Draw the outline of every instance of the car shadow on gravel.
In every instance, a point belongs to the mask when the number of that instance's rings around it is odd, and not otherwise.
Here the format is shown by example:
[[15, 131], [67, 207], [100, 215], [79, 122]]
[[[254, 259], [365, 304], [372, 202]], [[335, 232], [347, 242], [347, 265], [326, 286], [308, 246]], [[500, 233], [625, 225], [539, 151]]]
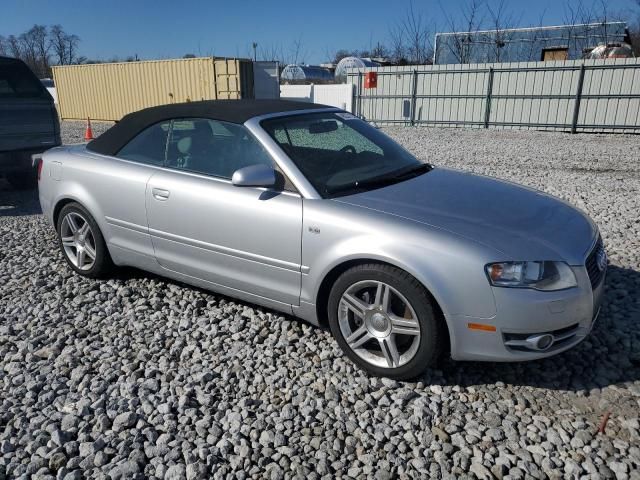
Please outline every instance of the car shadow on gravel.
[[[515, 363], [459, 362], [444, 359], [436, 368], [429, 370], [418, 379], [427, 385], [434, 384], [467, 387], [491, 384], [520, 385], [561, 391], [586, 392], [596, 389], [640, 381], [640, 271], [610, 265], [607, 277], [605, 294], [600, 315], [591, 335], [580, 344], [566, 352], [543, 360]], [[41, 214], [37, 190], [16, 190], [0, 177], [0, 217], [25, 216]], [[115, 270], [110, 277], [125, 281], [132, 279], [149, 279], [178, 284], [182, 283], [133, 268], [126, 267]], [[292, 320], [296, 318], [262, 307], [258, 308]], [[213, 295], [250, 306], [255, 306], [217, 293]], [[209, 294], [213, 293], [193, 286], [183, 286]]]
[[[570, 392], [588, 392], [611, 386], [632, 383], [640, 380], [640, 271], [610, 265], [608, 273], [605, 294], [600, 315], [591, 334], [582, 343], [567, 351], [543, 360], [512, 363], [484, 362], [459, 362], [448, 359], [441, 362], [437, 368], [431, 369], [418, 379], [426, 385], [433, 384], [467, 387], [495, 384], [516, 385]], [[112, 277], [125, 281], [129, 279], [153, 279], [176, 284], [237, 303], [257, 308], [291, 320], [303, 322], [291, 316], [203, 289], [178, 282], [133, 268], [117, 268]]]
[[603, 302], [599, 317], [590, 335], [581, 343], [568, 351], [542, 360], [512, 363], [458, 362], [447, 360], [442, 362], [435, 376], [433, 371], [427, 372], [422, 380], [426, 383], [435, 379], [437, 383], [467, 387], [499, 383], [534, 387], [561, 391], [588, 392], [614, 385], [623, 386], [640, 380], [640, 271], [609, 265]]
[[4, 178], [0, 178], [0, 217], [34, 215], [42, 213], [39, 202], [37, 189], [27, 190], [18, 190], [12, 187]]

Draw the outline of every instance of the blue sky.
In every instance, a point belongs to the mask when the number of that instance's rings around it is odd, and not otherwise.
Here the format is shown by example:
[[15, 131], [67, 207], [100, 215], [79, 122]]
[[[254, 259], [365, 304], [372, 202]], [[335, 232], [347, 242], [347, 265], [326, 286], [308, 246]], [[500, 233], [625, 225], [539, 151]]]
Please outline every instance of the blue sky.
[[[306, 0], [230, 0], [222, 1], [208, 0], [104, 0], [97, 2], [90, 0], [2, 0], [2, 14], [0, 18], [0, 35], [19, 34], [36, 23], [49, 25], [61, 23], [67, 32], [76, 34], [81, 38], [80, 54], [92, 58], [124, 57], [136, 54], [142, 59], [180, 57], [185, 54], [228, 56], [249, 56], [253, 40], [259, 44], [258, 49], [272, 50], [274, 46], [290, 54], [296, 41], [302, 45], [303, 60], [308, 63], [320, 63], [339, 48], [367, 49], [379, 39], [383, 43], [387, 40], [390, 24], [398, 21], [409, 4], [409, 0], [317, 0], [313, 2]], [[507, 0], [508, 7], [523, 26], [538, 24], [543, 11], [545, 24], [554, 25], [564, 23], [564, 0]], [[446, 27], [439, 1], [414, 0], [414, 8], [444, 31]], [[632, 6], [631, 0], [609, 0], [610, 10], [621, 11]], [[453, 0], [441, 0], [452, 14], [464, 2]]]

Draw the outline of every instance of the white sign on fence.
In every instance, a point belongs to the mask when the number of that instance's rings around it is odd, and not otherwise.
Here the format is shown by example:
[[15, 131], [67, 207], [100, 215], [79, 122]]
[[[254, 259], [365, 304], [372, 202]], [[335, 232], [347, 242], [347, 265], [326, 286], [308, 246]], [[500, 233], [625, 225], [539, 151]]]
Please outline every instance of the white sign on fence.
[[280, 85], [280, 98], [287, 100], [294, 100], [327, 105], [337, 107], [350, 112], [353, 111], [353, 84], [335, 84], [331, 85]]

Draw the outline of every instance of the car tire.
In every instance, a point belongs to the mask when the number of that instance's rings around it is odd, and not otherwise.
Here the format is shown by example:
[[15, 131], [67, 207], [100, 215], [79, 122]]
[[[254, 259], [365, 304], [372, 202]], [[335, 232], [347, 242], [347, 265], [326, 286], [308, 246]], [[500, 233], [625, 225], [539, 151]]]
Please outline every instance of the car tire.
[[338, 277], [331, 290], [328, 301], [328, 318], [331, 331], [344, 353], [358, 366], [370, 374], [401, 380], [414, 379], [435, 363], [442, 350], [445, 339], [443, 322], [439, 318], [431, 295], [415, 278], [406, 272], [392, 266], [374, 263], [355, 266], [347, 270]]
[[13, 187], [18, 190], [28, 190], [35, 189], [37, 185], [37, 173], [33, 171], [19, 173], [9, 174], [8, 173], [6, 178], [9, 183]]
[[73, 202], [64, 206], [58, 216], [56, 228], [59, 246], [67, 263], [76, 273], [89, 278], [102, 278], [113, 269], [113, 263], [102, 234], [95, 220], [84, 207], [77, 203]]

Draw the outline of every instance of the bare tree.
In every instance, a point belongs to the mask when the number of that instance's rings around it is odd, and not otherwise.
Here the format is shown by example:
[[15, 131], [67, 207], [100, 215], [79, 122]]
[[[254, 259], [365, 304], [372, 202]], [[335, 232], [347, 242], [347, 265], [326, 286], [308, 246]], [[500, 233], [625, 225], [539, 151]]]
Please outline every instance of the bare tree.
[[8, 53], [11, 56], [15, 58], [22, 58], [23, 55], [21, 43], [18, 37], [14, 35], [10, 35], [7, 39]]
[[456, 17], [445, 10], [440, 1], [440, 7], [443, 13], [449, 28], [455, 35], [451, 35], [451, 41], [446, 42], [446, 46], [451, 52], [459, 63], [464, 64], [470, 63], [472, 58], [474, 37], [480, 29], [484, 21], [484, 14], [481, 8], [486, 5], [484, 0], [468, 0], [462, 7]]
[[0, 53], [21, 59], [40, 77], [50, 76], [50, 63], [62, 65], [75, 63], [78, 61], [77, 50], [80, 39], [77, 35], [67, 34], [60, 25], [54, 25], [50, 27], [36, 24], [27, 31], [19, 35], [10, 35], [6, 38], [1, 36], [0, 47]]
[[21, 53], [21, 58], [31, 69], [36, 75], [40, 74], [38, 62], [37, 43], [37, 39], [33, 28], [28, 31], [23, 33], [18, 37]]
[[48, 37], [47, 27], [43, 25], [34, 25], [31, 30], [34, 40], [36, 52], [38, 68], [41, 77], [46, 77], [50, 76], [50, 43]]
[[378, 41], [370, 50], [370, 57], [373, 58], [386, 58], [388, 55], [388, 51], [385, 45], [384, 45]]
[[[308, 53], [300, 36], [292, 41], [287, 49], [280, 43], [260, 43], [257, 53], [257, 58], [266, 61], [278, 61], [281, 65], [292, 64], [302, 64], [308, 56]], [[248, 45], [247, 50], [251, 57], [254, 55], [250, 45]]]
[[632, 21], [629, 29], [629, 33], [631, 45], [636, 56], [640, 56], [640, 0], [635, 0], [635, 4], [638, 9], [635, 13], [637, 17]]
[[[614, 39], [609, 28], [611, 21], [620, 21], [630, 16], [630, 12], [622, 13], [616, 13], [610, 9], [609, 4], [604, 0], [594, 0], [590, 3], [586, 3], [582, 0], [567, 0], [565, 7], [565, 22], [569, 26], [569, 45], [573, 45], [574, 50], [578, 51], [580, 49], [591, 48], [595, 46], [599, 43], [609, 43]], [[633, 0], [636, 5], [640, 6], [640, 0]], [[633, 32], [634, 26], [631, 22], [630, 27]], [[640, 30], [640, 22], [637, 22], [638, 28]]]
[[64, 65], [73, 64], [76, 60], [76, 52], [79, 41], [79, 37], [76, 35], [66, 33], [60, 24], [51, 27], [49, 34], [49, 43], [53, 53], [55, 62], [59, 65]]
[[546, 9], [541, 12], [538, 21], [527, 43], [525, 44], [523, 53], [526, 58], [530, 61], [535, 61], [540, 60], [539, 53], [539, 46], [538, 41], [544, 39], [544, 35], [541, 36], [541, 30], [544, 25], [544, 18], [546, 13]]
[[300, 63], [304, 63], [304, 59], [306, 56], [306, 51], [304, 48], [301, 35], [293, 41], [292, 41], [287, 59], [287, 63], [297, 64]]
[[569, 49], [577, 50], [579, 46], [576, 29], [576, 24], [580, 23], [580, 19], [583, 7], [581, 0], [567, 0], [564, 6], [564, 23], [567, 27], [567, 45]]
[[73, 64], [77, 63], [77, 52], [78, 46], [80, 39], [77, 35], [71, 34], [66, 36], [67, 52], [67, 64]]
[[420, 13], [415, 11], [412, 0], [410, 1], [408, 9], [402, 22], [406, 34], [408, 51], [410, 59], [416, 64], [426, 64], [430, 59], [432, 55], [431, 31], [427, 25], [426, 18]]
[[390, 35], [392, 47], [392, 55], [397, 58], [401, 52], [403, 57], [406, 57], [409, 62], [415, 64], [424, 64], [429, 63], [433, 52], [433, 47], [431, 41], [432, 30], [429, 26], [425, 15], [414, 8], [413, 1], [410, 1], [409, 6], [404, 15], [399, 22], [390, 28]]
[[389, 29], [390, 51], [391, 58], [393, 59], [394, 63], [401, 65], [408, 63], [406, 59], [406, 48], [405, 43], [404, 32], [400, 25], [394, 23]]
[[23, 53], [25, 60], [33, 71], [40, 77], [48, 76], [50, 73], [49, 69], [50, 57], [49, 53], [50, 49], [48, 38], [47, 26], [37, 24], [19, 37], [23, 49]]
[[512, 34], [511, 29], [518, 23], [513, 14], [509, 11], [505, 0], [498, 0], [495, 2], [487, 3], [487, 9], [490, 25], [490, 32], [487, 36], [486, 40], [490, 45], [487, 62], [500, 62], [504, 61], [503, 50], [512, 38]]
[[61, 25], [58, 24], [51, 27], [50, 32], [50, 46], [53, 51], [54, 59], [58, 65], [62, 65], [66, 64], [67, 56], [67, 50], [66, 37], [67, 35], [64, 31]]
[[352, 56], [357, 56], [357, 52], [348, 50], [346, 49], [340, 49], [334, 53], [332, 60], [332, 64], [333, 63], [337, 64], [338, 63], [344, 58]]
[[283, 65], [284, 61], [283, 49], [281, 44], [272, 43], [270, 44], [261, 44], [259, 49], [258, 56], [260, 60], [267, 61], [277, 61]]

